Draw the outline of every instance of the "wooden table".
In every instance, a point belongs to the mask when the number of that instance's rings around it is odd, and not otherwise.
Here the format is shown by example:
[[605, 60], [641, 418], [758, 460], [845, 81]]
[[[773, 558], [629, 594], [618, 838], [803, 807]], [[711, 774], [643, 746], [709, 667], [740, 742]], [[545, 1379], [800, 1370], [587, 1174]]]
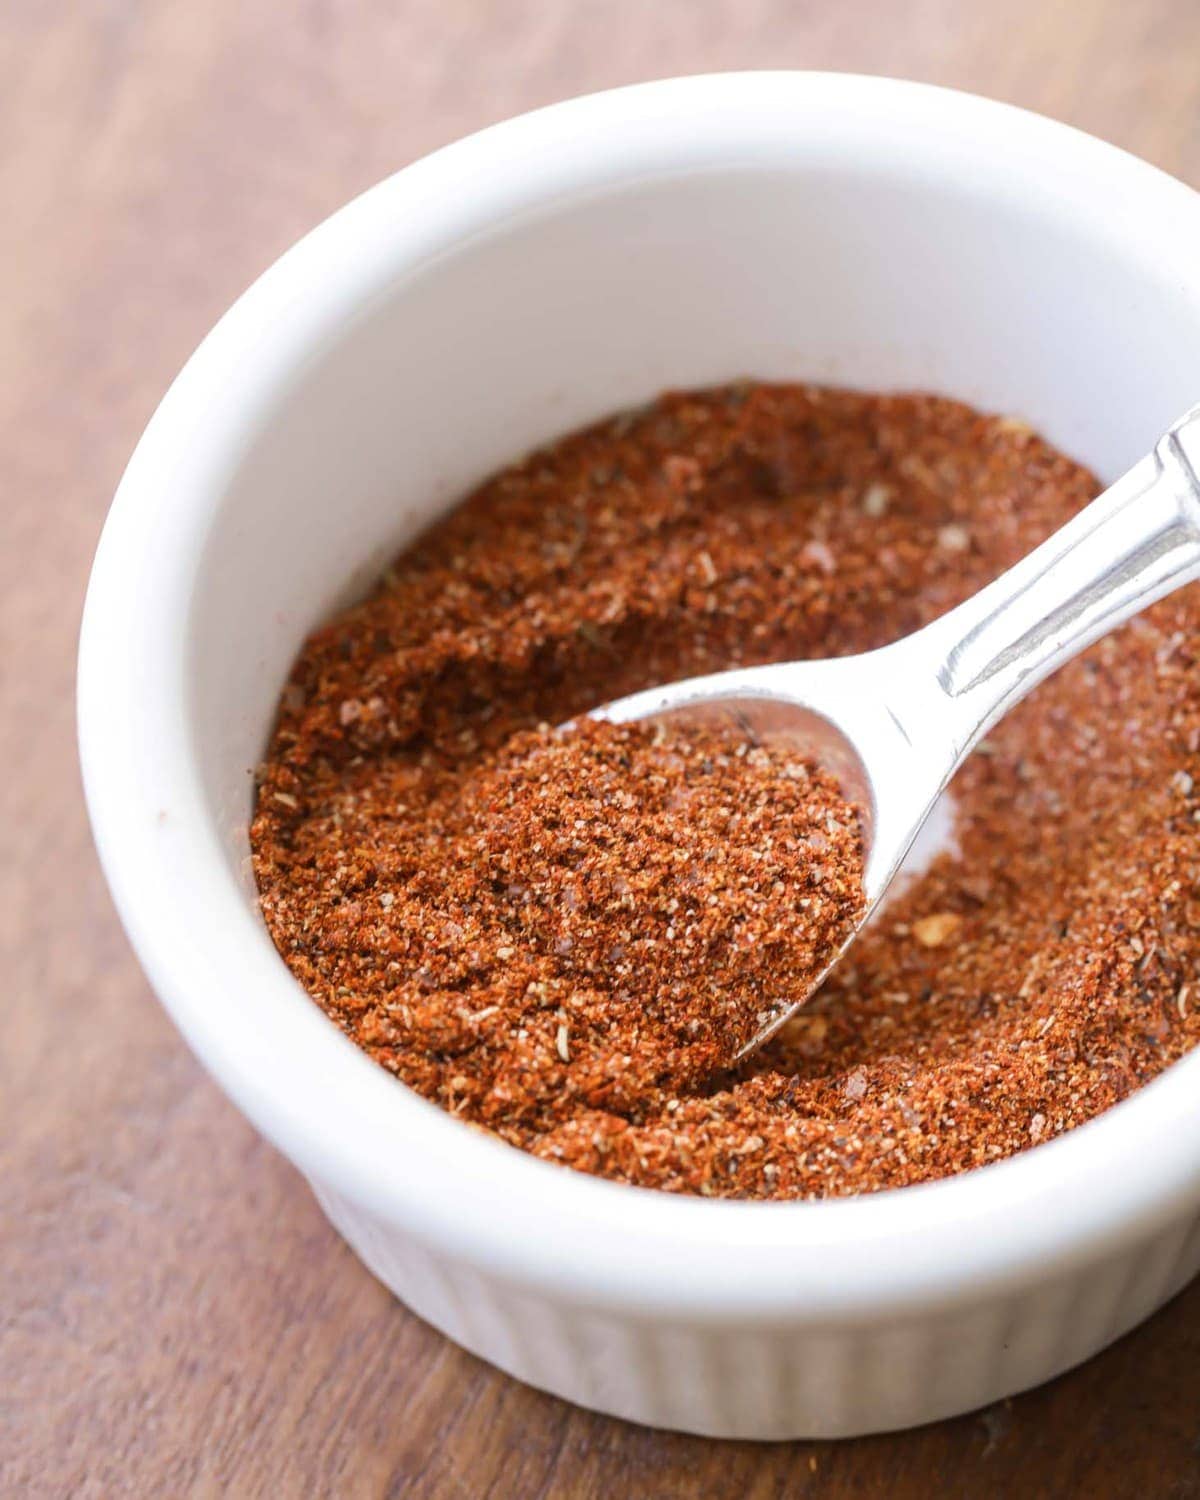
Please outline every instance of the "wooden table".
[[501, 1377], [449, 1344], [394, 1302], [334, 1237], [298, 1175], [257, 1138], [200, 1071], [151, 997], [117, 926], [91, 850], [77, 782], [71, 693], [78, 614], [90, 556], [121, 465], [172, 374], [230, 299], [298, 234], [369, 183], [428, 149], [490, 121], [561, 96], [664, 73], [778, 65], [889, 71], [978, 90], [1066, 117], [1200, 184], [1200, 4], [1195, 0], [553, 0], [312, 0], [288, 6], [225, 0], [7, 0], [0, 13], [0, 946], [5, 984], [0, 1081], [0, 1487], [4, 1495], [820, 1496], [1200, 1496], [1200, 1284], [1088, 1367], [1009, 1404], [916, 1433], [841, 1444], [722, 1445], [643, 1430], [583, 1413]]

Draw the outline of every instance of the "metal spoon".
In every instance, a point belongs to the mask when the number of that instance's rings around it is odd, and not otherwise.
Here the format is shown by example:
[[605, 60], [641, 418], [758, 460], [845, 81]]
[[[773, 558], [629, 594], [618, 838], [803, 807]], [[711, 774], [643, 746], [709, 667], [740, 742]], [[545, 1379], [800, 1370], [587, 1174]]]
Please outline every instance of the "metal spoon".
[[[828, 973], [878, 905], [935, 803], [960, 764], [992, 725], [1053, 671], [1103, 635], [1177, 588], [1200, 577], [1200, 406], [1174, 425], [1147, 456], [1043, 544], [974, 596], [928, 626], [886, 647], [853, 657], [771, 665], [706, 675], [633, 694], [593, 711], [593, 716], [618, 722], [649, 718], [732, 719], [755, 739], [786, 737], [838, 778], [844, 794], [864, 808], [865, 906], [857, 926], [813, 986]], [[740, 1058], [762, 1044], [799, 1006], [784, 1009], [738, 1054]]]

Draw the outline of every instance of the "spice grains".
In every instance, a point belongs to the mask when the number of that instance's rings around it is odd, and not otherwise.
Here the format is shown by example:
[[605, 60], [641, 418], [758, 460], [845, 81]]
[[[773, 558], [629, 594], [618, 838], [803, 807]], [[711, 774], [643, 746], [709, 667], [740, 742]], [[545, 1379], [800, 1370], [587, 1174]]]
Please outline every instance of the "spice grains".
[[[689, 745], [601, 725], [567, 738], [542, 729], [638, 687], [722, 667], [870, 649], [928, 622], [1010, 565], [1091, 498], [1096, 481], [1021, 425], [933, 397], [863, 395], [798, 386], [745, 386], [674, 396], [566, 439], [497, 475], [402, 557], [372, 596], [316, 633], [297, 660], [261, 777], [251, 839], [264, 916], [284, 960], [329, 1016], [388, 1069], [455, 1114], [545, 1158], [639, 1185], [723, 1196], [785, 1198], [854, 1193], [945, 1176], [1037, 1144], [1110, 1107], [1200, 1040], [1190, 980], [1200, 943], [1196, 844], [1200, 766], [1200, 596], [1191, 588], [1162, 603], [1056, 675], [993, 731], [954, 782], [954, 843], [888, 905], [810, 1002], [761, 1052], [731, 1070], [729, 1060], [770, 1008], [804, 985], [806, 963], [852, 919], [857, 827], [832, 786], [764, 747], [746, 764], [732, 740]], [[693, 899], [714, 877], [697, 862], [716, 849], [721, 897], [701, 914]], [[794, 920], [833, 873], [834, 886], [813, 925]], [[667, 907], [692, 892], [692, 947]], [[756, 856], [782, 836], [779, 891]]]
[[[781, 747], [749, 744], [740, 730], [716, 726], [617, 725], [584, 719], [564, 733], [546, 729], [515, 735], [497, 761], [444, 785], [422, 812], [423, 842], [404, 870], [390, 869], [384, 947], [403, 956], [408, 975], [362, 1032], [379, 1057], [407, 1077], [414, 1060], [403, 1055], [415, 1035], [434, 1053], [418, 1063], [423, 1089], [505, 1133], [553, 1130], [567, 1097], [577, 1107], [635, 1112], [655, 1089], [702, 1087], [784, 1011], [802, 1001], [852, 930], [862, 904], [859, 818], [829, 777]], [[325, 940], [361, 941], [360, 912], [337, 906], [325, 918]]]

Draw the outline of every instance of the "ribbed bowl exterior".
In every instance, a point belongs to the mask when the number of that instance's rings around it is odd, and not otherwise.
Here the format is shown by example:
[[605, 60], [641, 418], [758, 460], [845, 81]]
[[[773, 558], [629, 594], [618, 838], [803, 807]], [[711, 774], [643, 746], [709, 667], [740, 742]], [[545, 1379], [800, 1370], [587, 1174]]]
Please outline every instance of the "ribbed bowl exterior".
[[327, 1216], [375, 1276], [422, 1318], [477, 1356], [533, 1386], [598, 1412], [653, 1426], [714, 1437], [765, 1440], [848, 1437], [914, 1426], [970, 1411], [1035, 1386], [1089, 1358], [1157, 1310], [1200, 1270], [1200, 1215], [1190, 1214], [1118, 1253], [1079, 1266], [1069, 1273], [884, 1321], [788, 1322], [749, 1328], [718, 1320], [686, 1325], [622, 1311], [600, 1311], [539, 1295], [426, 1251], [400, 1230], [314, 1182], [314, 1190]]

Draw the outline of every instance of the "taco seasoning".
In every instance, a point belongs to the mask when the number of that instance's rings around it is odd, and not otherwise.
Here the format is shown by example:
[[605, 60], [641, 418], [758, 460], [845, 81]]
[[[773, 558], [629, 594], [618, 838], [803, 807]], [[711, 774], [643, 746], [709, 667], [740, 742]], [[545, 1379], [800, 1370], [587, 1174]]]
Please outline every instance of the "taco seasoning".
[[[365, 1016], [357, 1033], [378, 1057], [446, 1106], [504, 1130], [553, 1130], [565, 1107], [637, 1111], [648, 1090], [705, 1086], [786, 1009], [802, 1001], [850, 933], [862, 905], [862, 840], [858, 814], [828, 776], [780, 747], [753, 744], [740, 729], [607, 724], [584, 719], [568, 730], [517, 733], [497, 758], [442, 784], [418, 814], [423, 840], [399, 870], [373, 856], [358, 898], [330, 906], [322, 918], [322, 943], [363, 951], [371, 974], [384, 954], [384, 1004]], [[390, 792], [386, 779], [370, 787], [376, 816], [385, 813]], [[343, 983], [353, 990], [372, 981], [342, 967]]]
[[649, 725], [552, 728], [613, 697], [700, 671], [871, 649], [929, 622], [1017, 560], [1094, 496], [1096, 480], [1017, 422], [929, 396], [872, 396], [811, 387], [746, 385], [673, 395], [558, 442], [495, 476], [400, 558], [370, 597], [315, 633], [295, 664], [260, 778], [251, 838], [264, 918], [284, 961], [329, 1017], [384, 1067], [453, 1114], [545, 1159], [637, 1185], [716, 1196], [790, 1198], [858, 1193], [946, 1176], [1036, 1145], [1112, 1106], [1200, 1041], [1200, 994], [1189, 981], [1199, 954], [1200, 592], [1173, 595], [1060, 671], [989, 735], [952, 786], [953, 836], [929, 868], [895, 896], [805, 1007], [759, 1052], [739, 1063], [736, 1054], [810, 983], [853, 926], [862, 903], [859, 814], [818, 769], [726, 726], [685, 733]]

